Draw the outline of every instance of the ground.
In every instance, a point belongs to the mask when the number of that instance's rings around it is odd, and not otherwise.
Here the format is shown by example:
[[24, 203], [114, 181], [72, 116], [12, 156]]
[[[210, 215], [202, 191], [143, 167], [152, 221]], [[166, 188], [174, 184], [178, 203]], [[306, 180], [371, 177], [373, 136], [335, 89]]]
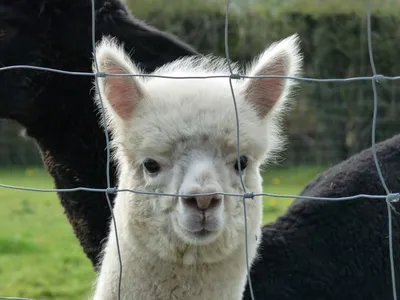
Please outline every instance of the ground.
[[[0, 188], [0, 296], [25, 297], [44, 300], [56, 299], [61, 300], [79, 300], [87, 298], [94, 275], [91, 265], [81, 249], [54, 193], [43, 193]], [[283, 169], [266, 169], [264, 176], [264, 192], [279, 194], [296, 195], [301, 191], [305, 184], [325, 168], [319, 167], [298, 167]], [[52, 188], [52, 181], [45, 171], [37, 168], [0, 170], [0, 183], [5, 184], [37, 188]], [[292, 200], [288, 199], [264, 197], [264, 222], [272, 221], [283, 213]]]

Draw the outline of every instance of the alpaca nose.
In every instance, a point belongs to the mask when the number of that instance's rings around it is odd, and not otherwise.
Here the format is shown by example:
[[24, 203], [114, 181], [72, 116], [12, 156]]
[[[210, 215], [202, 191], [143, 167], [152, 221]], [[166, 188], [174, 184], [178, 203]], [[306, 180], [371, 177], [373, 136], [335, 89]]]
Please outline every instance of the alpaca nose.
[[[208, 195], [198, 196], [195, 194], [208, 194], [217, 193], [219, 189], [215, 188], [207, 187], [209, 188], [197, 188], [191, 189], [186, 193], [182, 193], [188, 195], [187, 197], [182, 197], [181, 199], [183, 206], [194, 208], [198, 210], [204, 210], [209, 209], [216, 208], [222, 204], [223, 195]], [[193, 194], [193, 196], [189, 196], [189, 195]]]
[[[216, 208], [221, 205], [222, 201], [222, 196], [220, 195], [210, 195], [206, 196], [197, 196], [180, 198], [184, 206], [194, 208], [200, 210], [204, 210], [209, 209]], [[195, 194], [202, 194], [200, 193], [192, 193]]]

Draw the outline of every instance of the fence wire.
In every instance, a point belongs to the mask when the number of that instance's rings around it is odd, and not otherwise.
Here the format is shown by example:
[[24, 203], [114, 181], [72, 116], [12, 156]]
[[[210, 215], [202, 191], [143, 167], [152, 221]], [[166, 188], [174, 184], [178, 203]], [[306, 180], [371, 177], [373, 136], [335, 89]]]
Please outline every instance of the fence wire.
[[[386, 201], [388, 213], [388, 226], [390, 262], [392, 286], [393, 299], [397, 300], [396, 281], [394, 265], [392, 227], [392, 210], [396, 212], [392, 203], [400, 201], [400, 193], [392, 193], [387, 186], [380, 167], [376, 152], [376, 136], [378, 101], [377, 83], [386, 80], [399, 80], [400, 76], [387, 76], [377, 73], [374, 61], [372, 43], [371, 8], [371, 0], [368, 0], [366, 17], [367, 21], [367, 31], [368, 53], [373, 76], [367, 76], [343, 78], [315, 78], [267, 75], [257, 76], [248, 76], [233, 73], [230, 59], [228, 41], [229, 14], [230, 0], [226, 0], [226, 4], [224, 36], [226, 58], [231, 75], [199, 76], [184, 77], [180, 76], [168, 76], [144, 74], [111, 74], [100, 72], [93, 73], [85, 72], [75, 72], [50, 68], [25, 65], [17, 65], [1, 67], [0, 71], [4, 71], [16, 69], [32, 69], [46, 71], [75, 76], [94, 76], [96, 89], [100, 99], [103, 117], [105, 112], [101, 93], [98, 84], [98, 78], [108, 76], [154, 77], [176, 79], [196, 79], [227, 78], [229, 81], [235, 113], [237, 133], [236, 137], [237, 151], [237, 158], [240, 159], [240, 127], [235, 95], [232, 84], [232, 80], [247, 78], [283, 78], [301, 81], [322, 82], [340, 82], [363, 81], [371, 81], [373, 94], [373, 108], [371, 142], [374, 161], [380, 181], [387, 195], [377, 195], [361, 194], [345, 197], [317, 197], [279, 194], [247, 192], [242, 176], [240, 163], [238, 163], [242, 193], [207, 193], [191, 195], [150, 192], [130, 189], [119, 189], [110, 185], [110, 149], [109, 136], [105, 125], [104, 132], [107, 145], [107, 156], [106, 171], [107, 188], [80, 187], [65, 189], [41, 189], [9, 185], [0, 183], [0, 187], [19, 190], [39, 192], [64, 192], [87, 191], [105, 193], [115, 231], [120, 270], [119, 277], [118, 300], [120, 299], [123, 263], [120, 252], [117, 228], [109, 195], [122, 192], [131, 192], [136, 194], [155, 195], [177, 197], [185, 197], [223, 195], [243, 198], [243, 204], [245, 231], [246, 263], [249, 288], [252, 300], [255, 300], [251, 280], [248, 253], [246, 199], [254, 199], [254, 197], [267, 196], [279, 198], [290, 198], [331, 201], [338, 201], [353, 200], [363, 198], [382, 200]], [[92, 43], [95, 67], [98, 71], [98, 66], [96, 54], [95, 25], [95, 0], [91, 0], [92, 8]], [[28, 298], [4, 297], [0, 296], [0, 300], [33, 300]]]

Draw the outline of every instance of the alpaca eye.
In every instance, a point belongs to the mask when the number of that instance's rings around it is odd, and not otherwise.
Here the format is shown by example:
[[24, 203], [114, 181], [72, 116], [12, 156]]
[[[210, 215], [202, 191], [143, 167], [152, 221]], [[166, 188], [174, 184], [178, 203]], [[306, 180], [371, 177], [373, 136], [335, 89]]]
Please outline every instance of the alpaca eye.
[[144, 166], [149, 173], [151, 174], [155, 174], [159, 172], [161, 168], [161, 167], [158, 162], [152, 159], [148, 159], [144, 162]]
[[248, 158], [245, 156], [241, 156], [238, 164], [238, 161], [236, 161], [234, 167], [236, 171], [239, 171], [239, 164], [240, 162], [240, 167], [242, 171], [247, 167]]

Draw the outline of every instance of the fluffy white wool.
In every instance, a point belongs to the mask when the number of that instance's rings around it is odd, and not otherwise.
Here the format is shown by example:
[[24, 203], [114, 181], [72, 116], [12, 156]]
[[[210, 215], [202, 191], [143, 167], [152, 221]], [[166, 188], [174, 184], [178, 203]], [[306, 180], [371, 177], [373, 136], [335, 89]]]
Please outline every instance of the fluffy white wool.
[[[133, 189], [151, 192], [176, 193], [188, 195], [202, 193], [242, 193], [237, 165], [236, 123], [234, 107], [228, 78], [194, 79], [178, 79], [110, 76], [99, 79], [99, 88], [102, 96], [107, 124], [112, 134], [112, 144], [116, 149], [115, 158], [119, 166], [119, 189]], [[246, 276], [244, 217], [241, 197], [221, 195], [202, 197], [194, 196], [186, 198], [148, 195], [120, 192], [115, 199], [114, 215], [117, 223], [123, 266], [121, 299], [161, 299], [203, 299], [240, 300], [245, 286]], [[244, 184], [249, 192], [262, 193], [261, 164], [280, 151], [283, 145], [278, 118], [283, 114], [295, 81], [281, 78], [231, 80], [237, 103], [240, 128], [240, 154], [248, 159], [243, 171]], [[264, 75], [297, 76], [301, 66], [302, 58], [299, 51], [297, 34], [269, 46], [248, 68], [250, 76]], [[229, 74], [229, 69], [224, 59], [207, 56], [183, 58], [158, 69], [152, 74], [166, 76], [204, 76]], [[117, 299], [119, 268], [114, 228], [111, 224], [109, 237], [104, 249], [104, 256], [92, 299], [99, 300]], [[96, 53], [100, 72], [119, 74], [143, 74], [114, 39], [104, 38], [97, 46]], [[247, 200], [248, 244], [250, 262], [254, 261], [261, 235], [262, 209], [262, 197]], [[102, 107], [97, 95], [97, 105]], [[239, 72], [236, 65], [233, 72]]]

